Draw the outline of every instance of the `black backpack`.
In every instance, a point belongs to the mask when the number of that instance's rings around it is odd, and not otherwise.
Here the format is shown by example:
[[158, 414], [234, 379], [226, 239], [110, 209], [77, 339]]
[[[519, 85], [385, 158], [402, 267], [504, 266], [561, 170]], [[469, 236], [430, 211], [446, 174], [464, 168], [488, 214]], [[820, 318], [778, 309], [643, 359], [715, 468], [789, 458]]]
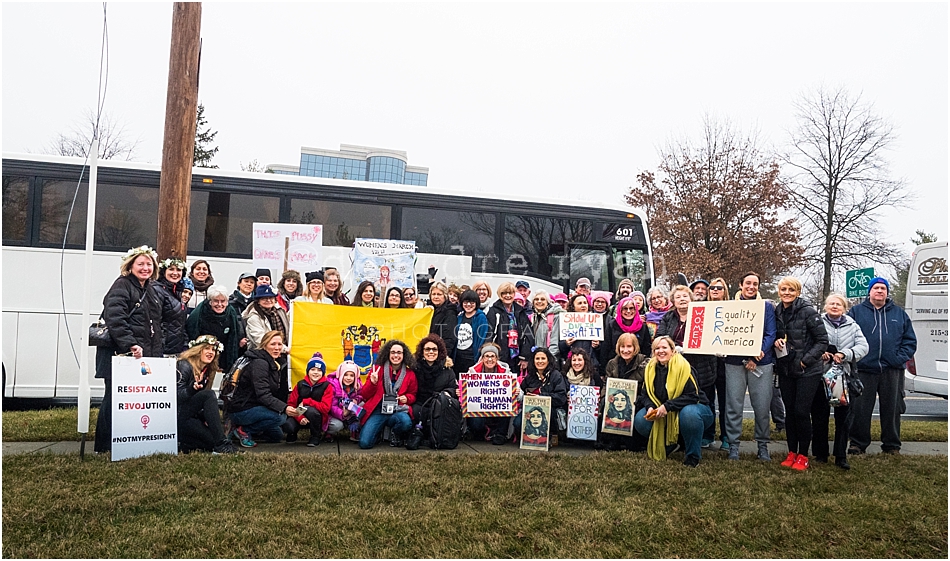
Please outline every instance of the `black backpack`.
[[429, 431], [429, 446], [434, 449], [455, 449], [461, 439], [464, 420], [458, 398], [445, 392], [440, 392], [429, 398], [424, 407], [427, 411]]

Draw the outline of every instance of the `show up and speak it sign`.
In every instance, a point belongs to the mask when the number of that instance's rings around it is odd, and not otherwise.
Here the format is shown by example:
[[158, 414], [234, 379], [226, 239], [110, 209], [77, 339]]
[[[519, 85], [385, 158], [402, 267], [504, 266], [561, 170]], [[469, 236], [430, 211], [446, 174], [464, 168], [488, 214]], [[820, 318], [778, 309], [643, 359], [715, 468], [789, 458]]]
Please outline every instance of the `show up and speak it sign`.
[[764, 326], [765, 309], [765, 300], [733, 300], [717, 302], [690, 302], [687, 319], [688, 323], [683, 348], [684, 353], [750, 356], [758, 355], [761, 349]]
[[514, 389], [517, 384], [517, 376], [510, 372], [488, 373], [479, 373], [469, 372], [460, 374], [459, 387], [460, 404], [465, 417], [513, 417], [516, 413], [515, 408]]
[[570, 338], [581, 340], [595, 340], [600, 341], [604, 340], [603, 315], [598, 313], [566, 312], [559, 314], [560, 332], [560, 340], [566, 340]]
[[323, 227], [319, 225], [264, 223], [253, 223], [253, 267], [258, 268], [266, 268], [271, 270], [272, 280], [276, 277], [275, 284], [285, 270], [294, 270], [302, 273], [318, 270], [320, 263], [319, 258], [322, 239]]
[[383, 294], [388, 287], [408, 288], [415, 285], [414, 271], [416, 256], [416, 245], [414, 241], [358, 238], [354, 242], [353, 259], [354, 286], [363, 281], [371, 281]]
[[568, 397], [567, 437], [574, 439], [595, 441], [597, 437], [597, 429], [600, 388], [595, 386], [570, 385]]
[[177, 401], [175, 359], [147, 357], [138, 358], [113, 356], [112, 403], [112, 448], [111, 457], [113, 461], [160, 453], [177, 454]]

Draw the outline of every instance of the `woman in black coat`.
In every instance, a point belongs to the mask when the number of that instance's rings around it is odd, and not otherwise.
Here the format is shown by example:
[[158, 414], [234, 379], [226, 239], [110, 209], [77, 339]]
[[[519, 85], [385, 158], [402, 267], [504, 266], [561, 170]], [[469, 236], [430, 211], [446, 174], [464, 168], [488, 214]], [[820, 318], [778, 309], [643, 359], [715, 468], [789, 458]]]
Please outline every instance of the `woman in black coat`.
[[187, 266], [184, 261], [176, 257], [172, 257], [165, 260], [160, 264], [158, 280], [156, 284], [157, 290], [162, 297], [163, 311], [163, 318], [162, 328], [164, 340], [164, 355], [177, 355], [187, 349], [188, 339], [185, 328], [185, 323], [187, 316], [186, 308], [181, 299], [184, 286], [183, 278], [187, 271]]
[[224, 346], [211, 335], [204, 335], [189, 343], [189, 348], [181, 353], [176, 365], [177, 381], [177, 418], [178, 438], [180, 451], [186, 453], [193, 450], [201, 450], [220, 453], [235, 453], [236, 451], [224, 433], [216, 395], [212, 387], [215, 374], [218, 370], [218, 358]]
[[94, 449], [97, 454], [111, 451], [112, 430], [112, 357], [118, 355], [130, 355], [137, 359], [144, 357], [159, 357], [163, 356], [162, 311], [162, 300], [154, 285], [158, 272], [157, 254], [147, 245], [131, 249], [124, 257], [120, 269], [120, 275], [104, 297], [102, 318], [109, 331], [112, 345], [97, 347], [95, 377], [105, 381], [105, 391], [98, 415]]
[[448, 301], [448, 290], [445, 284], [436, 281], [430, 288], [429, 295], [430, 305], [434, 310], [430, 328], [430, 333], [436, 334], [443, 340], [448, 356], [454, 356], [456, 345], [456, 337], [455, 333], [459, 310], [457, 306]]
[[486, 341], [491, 342], [498, 346], [501, 351], [498, 360], [508, 365], [513, 372], [518, 372], [529, 367], [529, 362], [528, 358], [535, 343], [534, 334], [531, 328], [531, 323], [525, 308], [514, 301], [515, 287], [512, 282], [506, 282], [499, 285], [498, 290], [499, 299], [485, 312], [490, 332]]
[[428, 432], [428, 410], [425, 406], [428, 399], [441, 392], [447, 392], [457, 399], [458, 391], [458, 384], [454, 371], [447, 364], [447, 348], [442, 338], [431, 332], [419, 342], [415, 351], [416, 367], [414, 371], [416, 375], [417, 385], [416, 401], [411, 406], [413, 419], [422, 422], [424, 433]]
[[776, 307], [776, 337], [775, 346], [780, 354], [784, 349], [788, 355], [777, 359], [775, 369], [779, 377], [779, 385], [787, 413], [786, 432], [789, 454], [781, 465], [804, 471], [808, 466], [808, 450], [813, 436], [811, 413], [812, 403], [820, 386], [824, 367], [822, 358], [828, 347], [828, 336], [822, 320], [816, 309], [800, 299], [802, 283], [794, 277], [784, 277], [777, 285], [782, 306]]

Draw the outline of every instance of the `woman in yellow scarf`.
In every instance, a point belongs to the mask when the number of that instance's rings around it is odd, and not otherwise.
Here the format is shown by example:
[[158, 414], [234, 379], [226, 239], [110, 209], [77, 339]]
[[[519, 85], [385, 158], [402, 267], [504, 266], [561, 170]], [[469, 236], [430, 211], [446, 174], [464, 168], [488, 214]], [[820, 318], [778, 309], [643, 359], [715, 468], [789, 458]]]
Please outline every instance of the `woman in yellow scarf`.
[[636, 430], [648, 440], [648, 457], [657, 460], [664, 460], [668, 453], [682, 438], [686, 452], [684, 466], [697, 467], [701, 457], [701, 444], [703, 431], [712, 425], [714, 417], [708, 405], [707, 398], [699, 388], [690, 365], [682, 355], [677, 352], [673, 340], [666, 335], [655, 339], [652, 344], [653, 356], [645, 370], [643, 386], [637, 398], [637, 412], [634, 423]]

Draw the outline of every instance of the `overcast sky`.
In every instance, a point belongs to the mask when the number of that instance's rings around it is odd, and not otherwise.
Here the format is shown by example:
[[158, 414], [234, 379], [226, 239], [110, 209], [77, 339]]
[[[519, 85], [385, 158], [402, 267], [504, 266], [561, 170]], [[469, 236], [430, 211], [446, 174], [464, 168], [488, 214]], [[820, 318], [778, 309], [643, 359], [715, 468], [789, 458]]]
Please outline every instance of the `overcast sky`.
[[[894, 177], [903, 177], [918, 198], [912, 211], [888, 212], [886, 231], [892, 242], [906, 242], [919, 227], [948, 239], [948, 4], [609, 4], [605, 5], [489, 4], [203, 4], [200, 96], [220, 150], [214, 161], [223, 169], [238, 169], [242, 162], [299, 164], [300, 146], [338, 149], [341, 142], [407, 151], [410, 165], [428, 166], [430, 187], [510, 195], [522, 191], [539, 196], [618, 202], [640, 171], [656, 169], [659, 149], [669, 138], [699, 137], [704, 113], [729, 120], [744, 129], [757, 129], [764, 143], [781, 148], [793, 123], [793, 100], [819, 86], [846, 86], [895, 126], [898, 136], [890, 155]], [[102, 4], [3, 4], [3, 152], [40, 152], [59, 133], [77, 125], [96, 103], [102, 18]], [[172, 4], [115, 3], [108, 5], [109, 68], [106, 110], [140, 141], [136, 160], [161, 162]]]

